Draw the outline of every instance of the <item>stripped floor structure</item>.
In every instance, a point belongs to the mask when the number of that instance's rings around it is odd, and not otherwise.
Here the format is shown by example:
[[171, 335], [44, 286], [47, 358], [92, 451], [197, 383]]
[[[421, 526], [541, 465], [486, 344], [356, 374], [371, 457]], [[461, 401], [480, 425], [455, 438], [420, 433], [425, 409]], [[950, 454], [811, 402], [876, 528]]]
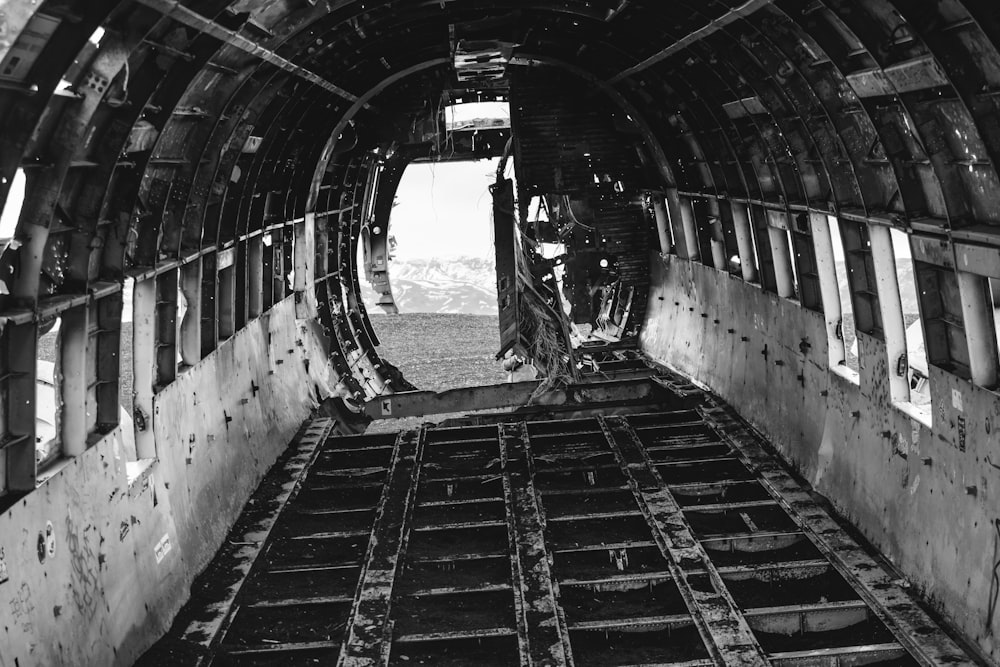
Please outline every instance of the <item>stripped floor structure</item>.
[[168, 635], [148, 653], [140, 664], [261, 665], [337, 664], [342, 665], [796, 665], [809, 666], [975, 664], [924, 611], [897, 577], [860, 546], [767, 450], [765, 444], [713, 396], [670, 376], [635, 379], [655, 385], [655, 399], [627, 400], [470, 417], [399, 433], [333, 437], [331, 420], [311, 421], [259, 490]]

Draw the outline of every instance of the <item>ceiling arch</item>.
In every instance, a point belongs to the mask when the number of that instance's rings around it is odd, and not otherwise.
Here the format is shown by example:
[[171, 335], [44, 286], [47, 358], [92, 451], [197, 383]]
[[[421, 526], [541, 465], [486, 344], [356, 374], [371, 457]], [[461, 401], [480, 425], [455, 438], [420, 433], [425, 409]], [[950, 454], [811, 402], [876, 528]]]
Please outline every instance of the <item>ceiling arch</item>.
[[[35, 6], [13, 2], [0, 51], [6, 69], [0, 94], [0, 200], [5, 201], [18, 168], [26, 172], [28, 193], [15, 236], [0, 260], [7, 285], [0, 309], [52, 310], [120, 284], [125, 276], [148, 276], [268, 235], [272, 226], [322, 213], [333, 263], [351, 274], [328, 290], [330, 313], [341, 313], [342, 346], [361, 350], [370, 376], [381, 362], [371, 345], [374, 335], [355, 293], [357, 268], [345, 259], [356, 240], [358, 219], [328, 222], [362, 200], [377, 159], [371, 153], [445, 90], [487, 86], [457, 81], [453, 64], [459, 45], [493, 44], [513, 67], [559, 67], [612, 99], [636, 125], [653, 168], [641, 175], [644, 190], [678, 190], [707, 207], [702, 224], [715, 242], [726, 244], [729, 201], [754, 201], [785, 211], [823, 210], [930, 234], [995, 241], [1000, 223], [997, 105], [1000, 82], [999, 21], [984, 2], [862, 0], [661, 2], [614, 0], [514, 2], [482, 0], [303, 1], [47, 0]], [[333, 146], [349, 124], [358, 140], [349, 150]], [[206, 318], [206, 337], [216, 327]]]

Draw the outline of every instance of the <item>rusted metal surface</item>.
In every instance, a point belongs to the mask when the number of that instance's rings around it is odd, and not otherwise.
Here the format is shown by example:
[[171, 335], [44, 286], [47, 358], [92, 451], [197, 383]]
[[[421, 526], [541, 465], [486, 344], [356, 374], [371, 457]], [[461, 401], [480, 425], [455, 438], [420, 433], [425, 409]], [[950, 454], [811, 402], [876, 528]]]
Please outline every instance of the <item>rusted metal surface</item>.
[[[535, 380], [494, 385], [459, 388], [440, 392], [422, 391], [407, 391], [381, 396], [365, 403], [365, 413], [374, 420], [393, 419], [486, 410], [523, 408], [529, 405], [540, 384]], [[644, 364], [641, 369], [629, 366], [627, 362], [600, 364], [598, 371], [582, 374], [584, 384], [548, 391], [539, 403], [549, 407], [578, 405], [613, 395], [619, 400], [643, 401], [655, 397], [657, 391], [643, 380], [656, 372]]]
[[[236, 589], [229, 611], [213, 606], [217, 617], [229, 619], [215, 643], [218, 664], [253, 664], [265, 660], [329, 660], [368, 665], [426, 664], [543, 665], [661, 664], [693, 666], [749, 664], [823, 665], [972, 663], [869, 556], [865, 555], [713, 398], [702, 392], [694, 408], [689, 397], [667, 394], [675, 409], [606, 416], [613, 397], [610, 393], [569, 419], [501, 414], [495, 424], [429, 427], [404, 433], [326, 439], [291, 501], [273, 509], [273, 530], [262, 548], [265, 558]], [[175, 664], [189, 664], [168, 637], [150, 657], [174, 647]]]
[[347, 635], [337, 663], [340, 667], [360, 667], [388, 664], [388, 650], [392, 629], [389, 621], [394, 584], [409, 534], [413, 503], [419, 484], [419, 475], [424, 446], [424, 430], [399, 434], [389, 467], [388, 479], [383, 489], [369, 543], [369, 547], [348, 625]]
[[[989, 83], [997, 63], [994, 25], [975, 4], [958, 3], [922, 10], [898, 3], [872, 1], [812, 3], [715, 2], [695, 12], [625, 3], [558, 3], [526, 28], [525, 63], [606, 78], [632, 70], [616, 104], [651, 118], [642, 139], [686, 160], [680, 179], [710, 201], [697, 229], [716, 238], [715, 215], [726, 225], [725, 197], [734, 193], [792, 203], [806, 195], [810, 204], [903, 226], [925, 226], [941, 233], [974, 234], [992, 243], [988, 229], [995, 221], [996, 156], [995, 97]], [[285, 72], [345, 101], [353, 97], [328, 81], [343, 72], [356, 90], [378, 91], [417, 74], [426, 63], [449, 64], [429, 38], [419, 38], [399, 27], [426, 18], [425, 8], [406, 5], [340, 3], [334, 13], [320, 7], [238, 5], [225, 12], [225, 2], [147, 1], [173, 19], [156, 23], [141, 5], [112, 14], [113, 2], [83, 6], [64, 1], [34, 11], [14, 2], [4, 16], [4, 44], [11, 47], [31, 17], [59, 27], [50, 35], [39, 28], [23, 38], [47, 53], [31, 81], [7, 81], [3, 192], [18, 164], [43, 170], [60, 148], [84, 143], [59, 130], [79, 94], [53, 94], [64, 73], [68, 82], [107, 103], [81, 130], [88, 139], [70, 174], [55, 169], [33, 184], [28, 209], [48, 210], [55, 194], [70, 221], [84, 220], [70, 246], [31, 234], [32, 253], [84, 275], [89, 255], [106, 255], [108, 277], [116, 278], [124, 262], [117, 256], [122, 240], [135, 232], [142, 261], [176, 252], [179, 237], [196, 253], [202, 207], [212, 204], [204, 182], [224, 191], [233, 172], [230, 162], [192, 178], [192, 160], [214, 161], [223, 146], [240, 148], [258, 117], [241, 112], [276, 93], [298, 94], [281, 79]], [[301, 178], [315, 161], [323, 174], [329, 156], [320, 147], [328, 118], [290, 119], [281, 114], [260, 118], [264, 130], [299, 146], [267, 155], [268, 166], [245, 192], [257, 205], [237, 208], [237, 218], [261, 216], [271, 176]], [[130, 126], [171, 116], [218, 131], [172, 132], [164, 150], [186, 135], [184, 166], [165, 152], [116, 164]], [[95, 49], [85, 44], [94, 27], [107, 23], [109, 44], [126, 22], [138, 36], [125, 39], [115, 57], [128, 56], [131, 77], [86, 64]], [[349, 280], [347, 298], [335, 303], [360, 324], [344, 336], [367, 352], [373, 344]], [[229, 77], [210, 106], [194, 104], [199, 96], [180, 95], [188, 82], [206, 82], [216, 75]], [[377, 64], [372, 50], [354, 48], [353, 38], [399, 47]], [[14, 294], [32, 294], [39, 267], [23, 267]], [[296, 215], [302, 202], [315, 202], [316, 192], [308, 188], [281, 212]], [[378, 361], [346, 365], [339, 370], [373, 374]], [[679, 102], [671, 114], [660, 113], [661, 91]], [[362, 108], [331, 112], [340, 128]], [[214, 309], [205, 304], [206, 335], [213, 332]], [[665, 20], [676, 29], [667, 37], [652, 30]], [[260, 61], [251, 69], [236, 55], [248, 54]], [[943, 126], [960, 128], [957, 140], [942, 132]], [[343, 192], [352, 185], [340, 180], [327, 186]], [[204, 300], [217, 281], [209, 271]], [[86, 182], [87, 197], [77, 197], [79, 182]], [[119, 140], [97, 146], [104, 133]], [[356, 68], [339, 65], [357, 54]], [[162, 77], [164, 94], [150, 95]], [[65, 54], [56, 60], [54, 44]]]
[[523, 665], [539, 666], [572, 665], [569, 636], [556, 600], [556, 586], [552, 574], [544, 537], [544, 518], [533, 481], [535, 466], [529, 445], [526, 427], [523, 423], [500, 424], [500, 441], [501, 465], [504, 472], [504, 491], [507, 519], [509, 546], [512, 565], [520, 658]]
[[[600, 418], [602, 430], [629, 482], [630, 487], [664, 554], [670, 561], [673, 576], [706, 644], [714, 657], [723, 664], [766, 665], [767, 661], [746, 620], [738, 614], [735, 604], [703, 547], [695, 539], [677, 502], [648, 457], [628, 423], [622, 418]], [[711, 584], [708, 588], [692, 584], [684, 571], [691, 568], [707, 571]]]
[[675, 42], [639, 63], [615, 75], [609, 81], [614, 83], [640, 72], [688, 48], [693, 44], [708, 37], [732, 23], [743, 19], [774, 0], [748, 0], [720, 16], [711, 20], [708, 24], [676, 40]]
[[[197, 612], [187, 624], [176, 624], [172, 633], [141, 660], [139, 664], [228, 664], [242, 660], [252, 661], [284, 653], [293, 657], [318, 653], [334, 661], [340, 650], [359, 579], [366, 544], [396, 437], [329, 438], [330, 420], [318, 420], [310, 423], [301, 439], [301, 447], [311, 450], [304, 460], [302, 452], [291, 461], [297, 477], [287, 481], [285, 469], [273, 471], [258, 492], [260, 507], [251, 501], [246, 514], [263, 516], [259, 523], [238, 529], [196, 588]], [[337, 475], [358, 462], [380, 463], [346, 478]], [[301, 621], [302, 627], [281, 620], [286, 617]], [[270, 497], [276, 484], [279, 489], [276, 496]]]
[[140, 3], [186, 25], [212, 36], [266, 62], [327, 90], [352, 102], [357, 101], [357, 97], [329, 81], [323, 77], [288, 60], [243, 35], [228, 29], [188, 8], [175, 0], [140, 0]]
[[[140, 407], [150, 421], [153, 392], [184, 378], [175, 353], [191, 368], [293, 291], [287, 280], [294, 257], [297, 314], [318, 319], [330, 360], [320, 391], [361, 403], [386, 390], [388, 375], [359, 292], [355, 252], [376, 155], [412, 135], [403, 111], [435, 103], [453, 84], [452, 30], [488, 45], [521, 45], [498, 60], [588, 82], [617, 80], [617, 94], [596, 98], [577, 90], [538, 106], [566, 121], [596, 110], [591, 126], [614, 122], [615, 132], [576, 126], [562, 145], [547, 145], [530, 158], [542, 170], [592, 138], [594, 164], [633, 164], [635, 192], [664, 192], [679, 249], [735, 278], [741, 273], [724, 264], [751, 252], [746, 233], [768, 233], [766, 210], [780, 218], [805, 212], [922, 234], [915, 242], [927, 312], [950, 304], [946, 319], [923, 317], [938, 386], [982, 407], [976, 416], [995, 413], [997, 401], [986, 392], [996, 374], [991, 321], [974, 311], [982, 306], [982, 279], [994, 271], [983, 258], [1000, 248], [1000, 132], [997, 127], [1000, 27], [988, 2], [913, 3], [900, 0], [710, 1], [701, 6], [597, 0], [525, 3], [512, 13], [508, 5], [468, 0], [434, 4], [396, 1], [298, 2], [11, 0], [0, 10], [0, 199], [7, 203], [19, 169], [26, 173], [26, 198], [0, 264], [4, 412], [0, 421], [0, 505], [7, 511], [38, 484], [34, 436], [37, 337], [51, 317], [64, 316], [79, 329], [81, 307], [101, 314], [95, 343], [68, 334], [61, 345], [69, 371], [101, 366], [100, 378], [60, 380], [60, 421], [67, 432], [61, 453], [78, 458], [117, 426], [118, 357], [108, 352], [121, 331], [121, 287], [125, 276], [156, 283], [136, 312], [155, 314], [164, 326], [140, 325], [135, 359], [157, 359], [155, 375], [141, 370]], [[633, 322], [656, 328], [661, 318], [644, 319], [650, 230], [628, 217], [632, 207], [604, 192], [605, 238], [628, 255], [621, 266], [635, 278]], [[964, 583], [949, 576], [948, 600], [984, 649], [997, 653], [995, 629], [977, 625], [991, 567], [985, 563]], [[788, 259], [804, 274], [810, 263], [807, 238], [794, 251], [760, 242], [755, 259], [766, 290], [791, 298]], [[963, 527], [956, 552], [987, 552], [992, 509], [981, 491], [972, 527]], [[983, 457], [969, 455], [962, 473], [975, 481], [944, 492], [956, 508], [981, 482]], [[717, 283], [688, 306], [710, 325], [722, 321]], [[178, 341], [168, 325], [178, 312], [177, 271], [190, 307]], [[184, 443], [155, 442], [149, 429], [138, 432], [144, 454], [176, 450]], [[708, 538], [730, 546], [760, 546], [768, 541], [759, 533]], [[929, 557], [925, 573], [962, 570], [941, 550]], [[749, 206], [742, 247], [734, 245], [733, 206]], [[862, 375], [865, 386], [884, 383], [884, 363], [872, 363]], [[316, 213], [314, 260], [299, 227]], [[865, 496], [850, 506], [873, 517], [884, 505]], [[784, 325], [773, 321], [762, 331], [774, 351]], [[77, 624], [66, 614], [46, 622], [64, 635]], [[221, 379], [198, 395], [211, 401], [229, 391]], [[693, 292], [689, 283], [660, 298], [679, 304]], [[967, 423], [982, 442], [989, 442], [988, 420]], [[816, 423], [826, 418], [826, 407], [815, 401], [808, 410]], [[947, 440], [949, 419], [936, 422], [932, 437]], [[856, 412], [894, 407], [864, 398]], [[889, 284], [872, 304], [899, 300]], [[68, 510], [40, 501], [42, 514], [61, 515]], [[853, 294], [874, 291], [852, 273]], [[187, 414], [162, 414], [161, 423], [182, 423]], [[82, 396], [97, 382], [97, 406]], [[965, 453], [966, 425], [954, 429]], [[645, 371], [604, 368], [607, 376]], [[495, 49], [468, 49], [496, 58]], [[137, 623], [157, 623], [151, 611]], [[476, 86], [505, 86], [493, 78]], [[820, 305], [798, 296], [807, 310]]]
[[246, 580], [262, 553], [274, 528], [277, 518], [301, 488], [301, 483], [333, 428], [332, 420], [317, 420], [310, 423], [298, 442], [296, 453], [284, 465], [282, 473], [290, 480], [273, 500], [275, 511], [265, 516], [238, 539], [233, 539], [232, 553], [225, 556], [233, 561], [232, 574], [236, 575], [232, 584], [225, 589], [225, 597], [212, 602], [204, 607], [205, 615], [189, 624], [181, 633], [181, 641], [194, 647], [200, 653], [209, 654], [217, 646], [222, 634], [232, 621], [232, 614], [238, 609], [236, 601]]

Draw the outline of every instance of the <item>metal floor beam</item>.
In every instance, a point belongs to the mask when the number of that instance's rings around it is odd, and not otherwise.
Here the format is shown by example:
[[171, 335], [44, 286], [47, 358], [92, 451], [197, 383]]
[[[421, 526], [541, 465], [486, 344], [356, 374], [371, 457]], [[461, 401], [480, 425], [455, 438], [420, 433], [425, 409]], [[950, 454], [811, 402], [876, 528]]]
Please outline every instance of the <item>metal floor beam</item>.
[[521, 662], [532, 666], [572, 664], [569, 637], [556, 600], [556, 584], [552, 575], [545, 545], [544, 522], [533, 481], [534, 467], [524, 422], [500, 425], [501, 464], [504, 474], [504, 491], [507, 513], [509, 545], [512, 566]]
[[391, 634], [390, 616], [392, 595], [400, 560], [411, 528], [412, 504], [418, 488], [424, 444], [424, 428], [414, 431], [401, 433], [398, 437], [390, 465], [389, 476], [380, 500], [359, 585], [348, 624], [347, 638], [342, 648], [338, 662], [339, 667], [362, 667], [387, 663]]
[[[145, 664], [290, 665], [298, 664], [479, 666], [558, 665], [777, 665], [800, 666], [975, 664], [881, 565], [850, 537], [723, 404], [692, 385], [670, 378], [654, 383], [647, 410], [634, 403], [624, 415], [614, 411], [614, 395], [576, 410], [497, 415], [396, 434], [326, 437], [323, 423], [307, 430], [291, 468], [279, 467], [271, 474], [287, 488], [284, 496], [249, 503], [247, 513], [270, 510], [250, 561], [232, 559], [234, 546], [225, 547], [210, 570], [221, 581], [217, 592], [209, 580], [182, 615], [201, 624], [179, 623], [147, 657]], [[249, 540], [244, 529], [232, 541]]]
[[[726, 665], [766, 665], [767, 661], [745, 618], [740, 615], [719, 574], [704, 548], [696, 540], [683, 512], [629, 424], [623, 417], [599, 419], [607, 441], [627, 478], [636, 500], [671, 568], [671, 573], [713, 658]], [[707, 573], [711, 586], [697, 585], [690, 579], [687, 571], [692, 569]]]

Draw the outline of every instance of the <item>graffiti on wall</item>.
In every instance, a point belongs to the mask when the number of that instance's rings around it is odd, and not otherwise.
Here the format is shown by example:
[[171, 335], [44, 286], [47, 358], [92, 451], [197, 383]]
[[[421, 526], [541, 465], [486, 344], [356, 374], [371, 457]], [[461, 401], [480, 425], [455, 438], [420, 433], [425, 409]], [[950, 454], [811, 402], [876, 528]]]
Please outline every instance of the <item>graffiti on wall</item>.
[[29, 584], [25, 580], [15, 592], [9, 603], [11, 617], [15, 623], [25, 635], [32, 636], [34, 632], [33, 617], [35, 609], [32, 599], [32, 593]]
[[69, 554], [72, 600], [78, 611], [85, 617], [96, 609], [99, 595], [99, 584], [98, 577], [100, 562], [95, 547], [96, 540], [89, 533], [97, 531], [96, 526], [88, 525], [81, 529], [76, 525], [71, 516], [66, 516], [66, 547]]

